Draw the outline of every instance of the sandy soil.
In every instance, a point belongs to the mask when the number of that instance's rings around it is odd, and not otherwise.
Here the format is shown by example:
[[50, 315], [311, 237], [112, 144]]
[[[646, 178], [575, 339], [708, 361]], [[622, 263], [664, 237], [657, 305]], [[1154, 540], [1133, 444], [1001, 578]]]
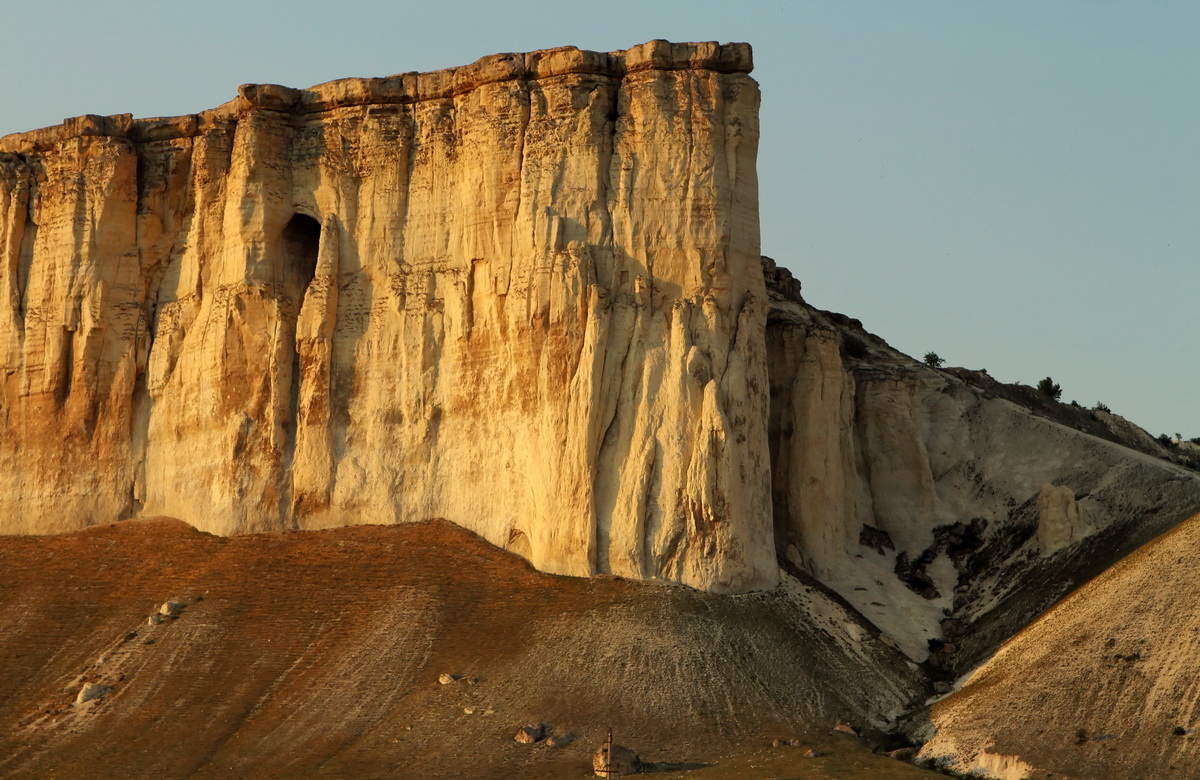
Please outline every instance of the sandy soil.
[[[877, 643], [817, 590], [796, 583], [771, 593], [721, 597], [663, 584], [547, 576], [447, 522], [218, 539], [170, 519], [119, 523], [59, 537], [0, 537], [0, 776], [51, 778], [282, 777], [584, 777], [608, 728], [653, 764], [651, 776], [664, 778], [853, 777], [904, 778], [930, 774], [871, 752], [869, 742], [828, 731], [837, 721], [861, 719], [864, 711], [901, 707], [918, 692], [917, 676], [898, 654]], [[580, 737], [564, 748], [518, 745], [511, 736], [527, 720]], [[169, 598], [187, 605], [179, 616], [152, 627], [146, 620]], [[84, 682], [101, 683], [112, 690], [93, 702], [74, 704]], [[805, 740], [801, 747], [770, 748], [775, 736]], [[439, 684], [441, 673], [464, 675], [457, 683]], [[809, 746], [830, 756], [805, 758]]]
[[988, 772], [996, 777], [1079, 778], [1089, 780], [1200, 777], [1200, 616], [1196, 606], [1200, 599], [1200, 516], [1196, 516], [1123, 560], [1072, 594], [1013, 638], [968, 677], [960, 690], [931, 709], [931, 739], [922, 751], [927, 755], [955, 757], [963, 769], [1003, 756], [1019, 758], [1027, 768]]

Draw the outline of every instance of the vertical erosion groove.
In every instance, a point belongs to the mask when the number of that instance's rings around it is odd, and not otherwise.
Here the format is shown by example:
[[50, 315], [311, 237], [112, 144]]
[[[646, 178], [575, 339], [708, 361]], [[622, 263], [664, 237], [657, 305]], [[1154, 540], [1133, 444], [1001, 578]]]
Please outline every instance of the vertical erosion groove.
[[[37, 229], [37, 225], [27, 212], [18, 257], [16, 276], [18, 295], [18, 311], [23, 321], [27, 309], [27, 291], [34, 252]], [[33, 204], [31, 197], [28, 208], [32, 212]]]
[[[282, 235], [285, 254], [283, 270], [284, 295], [280, 303], [280, 316], [284, 325], [284, 338], [292, 352], [288, 403], [283, 422], [284, 437], [283, 462], [284, 474], [290, 474], [295, 452], [302, 376], [301, 356], [297, 339], [297, 322], [306, 292], [315, 275], [321, 230], [320, 224], [314, 219], [302, 214], [295, 214], [285, 226]], [[290, 507], [290, 498], [285, 505]]]

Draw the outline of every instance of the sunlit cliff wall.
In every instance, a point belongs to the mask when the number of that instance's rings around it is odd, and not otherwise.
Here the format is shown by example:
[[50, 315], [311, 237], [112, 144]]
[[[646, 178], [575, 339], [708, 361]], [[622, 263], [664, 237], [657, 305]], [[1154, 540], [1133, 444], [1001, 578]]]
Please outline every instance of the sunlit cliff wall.
[[747, 45], [655, 43], [599, 54], [570, 48], [485, 58], [473, 65], [434, 73], [338, 81], [305, 90], [248, 84], [233, 102], [199, 115], [154, 120], [91, 116], [0, 140], [0, 404], [0, 530], [9, 533], [58, 532], [138, 514], [174, 516], [218, 534], [445, 517], [553, 572], [667, 578], [705, 589], [737, 591], [772, 585], [778, 577], [772, 537], [764, 340], [766, 300], [760, 268], [755, 161], [759, 96]]

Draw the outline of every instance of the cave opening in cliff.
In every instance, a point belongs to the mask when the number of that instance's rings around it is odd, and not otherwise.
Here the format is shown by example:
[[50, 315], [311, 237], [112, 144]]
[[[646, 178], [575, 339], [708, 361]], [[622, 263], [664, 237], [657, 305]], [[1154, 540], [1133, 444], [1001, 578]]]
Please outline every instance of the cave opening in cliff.
[[284, 265], [282, 272], [284, 291], [284, 319], [291, 332], [292, 359], [290, 368], [289, 405], [287, 414], [283, 417], [284, 443], [283, 455], [285, 468], [289, 470], [294, 457], [299, 411], [302, 365], [299, 346], [295, 341], [297, 323], [305, 294], [315, 275], [318, 259], [321, 227], [317, 220], [304, 214], [295, 213], [285, 226], [282, 234], [285, 250]]
[[286, 262], [284, 270], [284, 281], [288, 296], [295, 302], [297, 313], [304, 294], [315, 275], [321, 230], [320, 224], [314, 218], [298, 213], [293, 215], [284, 228], [282, 233], [286, 249]]
[[38, 225], [33, 221], [31, 214], [27, 214], [24, 225], [21, 242], [18, 251], [16, 277], [18, 296], [18, 312], [23, 319], [27, 308], [27, 291], [30, 272], [32, 265]]

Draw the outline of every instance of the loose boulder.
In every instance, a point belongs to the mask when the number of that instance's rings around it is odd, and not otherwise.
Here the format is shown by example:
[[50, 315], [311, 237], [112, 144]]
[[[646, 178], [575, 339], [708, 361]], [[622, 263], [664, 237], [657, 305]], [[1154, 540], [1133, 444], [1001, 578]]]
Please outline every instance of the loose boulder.
[[79, 692], [76, 700], [76, 704], [82, 704], [99, 698], [112, 691], [111, 687], [95, 683], [86, 683]]
[[1038, 514], [1037, 538], [1042, 556], [1047, 556], [1088, 535], [1090, 529], [1087, 517], [1078, 505], [1075, 493], [1069, 487], [1044, 484], [1039, 494], [1037, 502]]
[[514, 736], [514, 740], [523, 744], [530, 744], [535, 743], [542, 739], [545, 733], [545, 727], [539, 723], [528, 723], [521, 726]]
[[772, 747], [779, 747], [800, 746], [805, 743], [801, 740], [796, 738], [787, 739], [781, 738], [777, 738], [772, 741]]
[[606, 742], [593, 754], [593, 767], [595, 775], [608, 778], [615, 777], [622, 777], [638, 773], [640, 769], [640, 760], [637, 754], [630, 748], [617, 744], [611, 744]]

